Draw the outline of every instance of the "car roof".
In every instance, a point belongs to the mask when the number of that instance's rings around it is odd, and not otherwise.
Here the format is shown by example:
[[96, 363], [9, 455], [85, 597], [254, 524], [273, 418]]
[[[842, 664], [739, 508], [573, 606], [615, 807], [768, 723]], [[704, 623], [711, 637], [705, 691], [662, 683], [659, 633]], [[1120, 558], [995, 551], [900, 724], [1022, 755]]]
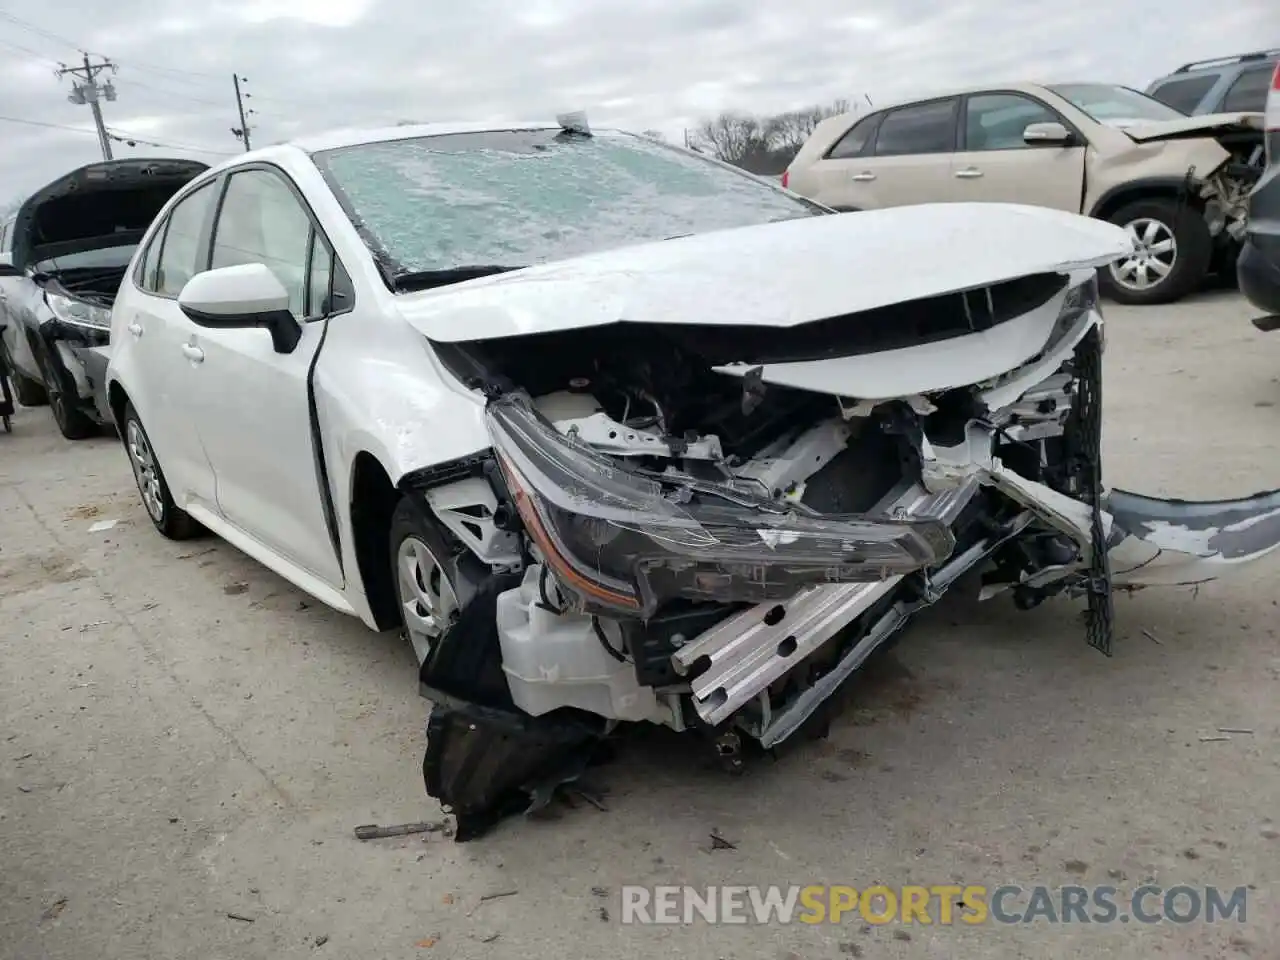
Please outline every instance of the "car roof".
[[1217, 74], [1227, 72], [1236, 72], [1257, 66], [1280, 61], [1280, 47], [1248, 53], [1237, 54], [1200, 61], [1195, 61], [1184, 64], [1173, 71], [1155, 80], [1152, 85], [1186, 77], [1200, 76], [1207, 73]]

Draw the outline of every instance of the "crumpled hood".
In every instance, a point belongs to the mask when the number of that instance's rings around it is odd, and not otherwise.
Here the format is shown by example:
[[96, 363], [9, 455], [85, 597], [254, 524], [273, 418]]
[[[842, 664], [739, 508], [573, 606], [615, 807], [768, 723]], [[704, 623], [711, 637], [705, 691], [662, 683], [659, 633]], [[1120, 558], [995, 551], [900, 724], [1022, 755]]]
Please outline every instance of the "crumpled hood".
[[1262, 132], [1264, 125], [1264, 115], [1260, 113], [1238, 112], [1192, 116], [1161, 122], [1137, 121], [1130, 123], [1117, 122], [1112, 124], [1123, 129], [1125, 133], [1137, 142], [1146, 142], [1200, 135], [1207, 137], [1213, 137], [1231, 132], [1254, 131]]
[[584, 328], [622, 322], [745, 325], [786, 328], [826, 318], [998, 283], [1027, 275], [1107, 265], [1132, 248], [1124, 230], [1100, 220], [1038, 207], [987, 202], [920, 205], [804, 218], [630, 246], [396, 298], [405, 320], [432, 341], [457, 342]]

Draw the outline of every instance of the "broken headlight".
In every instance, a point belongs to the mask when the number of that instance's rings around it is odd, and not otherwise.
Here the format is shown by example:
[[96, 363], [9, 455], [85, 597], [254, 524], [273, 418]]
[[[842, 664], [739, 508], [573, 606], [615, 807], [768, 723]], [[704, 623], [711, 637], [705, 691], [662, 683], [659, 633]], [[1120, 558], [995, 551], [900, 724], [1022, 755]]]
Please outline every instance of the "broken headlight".
[[[1046, 350], [1052, 349], [1078, 322], [1082, 317], [1091, 312], [1101, 317], [1098, 276], [1095, 271], [1083, 282], [1069, 289], [1065, 295], [1055, 327], [1046, 345]], [[1099, 330], [1101, 336], [1103, 324], [1099, 318]]]
[[98, 330], [109, 330], [111, 323], [111, 310], [73, 298], [47, 291], [44, 298], [57, 320], [71, 325]]
[[941, 521], [859, 516], [830, 517], [809, 513], [794, 505], [763, 500], [730, 485], [700, 483], [680, 474], [644, 474], [627, 470], [575, 438], [562, 435], [521, 395], [508, 395], [489, 402], [486, 419], [495, 454], [527, 532], [558, 581], [591, 612], [649, 618], [665, 600], [677, 597], [751, 603], [784, 598], [813, 583], [878, 581], [892, 575], [909, 573], [944, 559], [955, 545], [949, 527]]

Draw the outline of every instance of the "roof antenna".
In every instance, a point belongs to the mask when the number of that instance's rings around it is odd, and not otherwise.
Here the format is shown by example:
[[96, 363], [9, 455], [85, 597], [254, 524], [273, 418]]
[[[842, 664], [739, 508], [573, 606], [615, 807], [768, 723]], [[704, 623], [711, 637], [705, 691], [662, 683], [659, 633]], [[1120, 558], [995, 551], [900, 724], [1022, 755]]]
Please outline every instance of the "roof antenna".
[[587, 116], [585, 111], [573, 111], [556, 115], [556, 121], [564, 133], [581, 135], [591, 137], [592, 135]]

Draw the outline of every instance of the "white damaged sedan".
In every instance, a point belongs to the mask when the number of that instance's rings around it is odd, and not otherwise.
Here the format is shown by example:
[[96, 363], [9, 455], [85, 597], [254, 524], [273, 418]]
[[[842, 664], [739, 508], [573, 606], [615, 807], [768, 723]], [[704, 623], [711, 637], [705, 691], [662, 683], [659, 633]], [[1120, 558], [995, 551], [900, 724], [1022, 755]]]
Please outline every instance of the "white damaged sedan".
[[1104, 488], [1100, 460], [1102, 327], [1095, 271], [1130, 251], [1126, 233], [1104, 222], [1028, 206], [953, 203], [839, 215], [710, 158], [572, 117], [560, 123], [410, 127], [341, 133], [251, 152], [196, 177], [167, 204], [142, 241], [113, 307], [108, 396], [147, 510], [160, 533], [178, 539], [208, 528], [319, 599], [379, 630], [404, 630], [418, 655], [422, 691], [432, 702], [424, 773], [428, 792], [454, 811], [464, 840], [564, 778], [619, 721], [652, 722], [705, 735], [730, 768], [750, 741], [770, 748], [821, 724], [830, 695], [882, 644], [972, 567], [984, 569], [984, 596], [1007, 593], [1022, 607], [1062, 593], [1087, 600], [1089, 643], [1110, 651], [1113, 590], [1205, 582], [1280, 545], [1280, 492], [1213, 504], [1161, 500]]

